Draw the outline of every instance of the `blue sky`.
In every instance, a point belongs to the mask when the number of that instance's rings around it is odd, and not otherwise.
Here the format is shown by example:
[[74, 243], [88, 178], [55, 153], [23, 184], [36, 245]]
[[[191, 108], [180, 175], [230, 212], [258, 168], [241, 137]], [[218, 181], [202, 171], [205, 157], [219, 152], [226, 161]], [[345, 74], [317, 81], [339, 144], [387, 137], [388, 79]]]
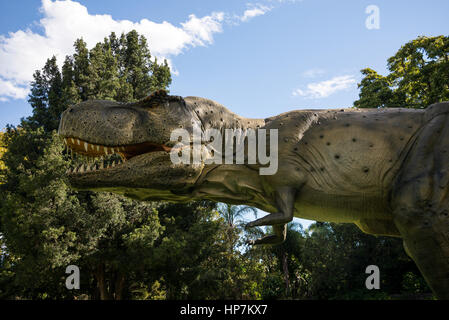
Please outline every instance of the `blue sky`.
[[[360, 70], [366, 66], [386, 74], [386, 60], [398, 50], [401, 45], [421, 35], [430, 36], [447, 35], [449, 30], [449, 0], [414, 1], [410, 0], [344, 0], [270, 0], [245, 1], [169, 0], [160, 1], [120, 0], [103, 0], [57, 1], [45, 0], [3, 1], [0, 6], [0, 129], [7, 124], [18, 124], [21, 117], [30, 115], [31, 109], [26, 100], [28, 85], [34, 70], [40, 69], [47, 58], [55, 53], [61, 62], [66, 54], [71, 54], [71, 45], [75, 39], [81, 36], [92, 46], [113, 30], [119, 32], [135, 28], [149, 38], [150, 50], [159, 57], [168, 58], [174, 71], [171, 93], [177, 95], [196, 95], [216, 100], [235, 112], [248, 117], [266, 117], [294, 109], [350, 107], [358, 95], [357, 84], [360, 80]], [[370, 4], [379, 7], [379, 29], [367, 29], [365, 22], [369, 15], [365, 11]]]

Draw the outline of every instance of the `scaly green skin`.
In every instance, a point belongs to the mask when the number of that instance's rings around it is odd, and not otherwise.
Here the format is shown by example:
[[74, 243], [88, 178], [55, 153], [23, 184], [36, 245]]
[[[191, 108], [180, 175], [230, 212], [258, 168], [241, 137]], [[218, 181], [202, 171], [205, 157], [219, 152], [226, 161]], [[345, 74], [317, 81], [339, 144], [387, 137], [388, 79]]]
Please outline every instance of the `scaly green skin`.
[[[439, 298], [449, 299], [449, 203], [448, 199], [449, 161], [449, 102], [435, 104], [425, 110], [405, 109], [357, 109], [292, 111], [267, 119], [247, 119], [234, 114], [216, 102], [202, 98], [166, 96], [159, 92], [138, 103], [120, 104], [109, 101], [88, 101], [66, 110], [62, 116], [59, 131], [72, 148], [82, 148], [70, 143], [72, 138], [87, 142], [85, 150], [103, 150], [103, 146], [116, 152], [127, 146], [147, 142], [157, 145], [159, 149], [132, 157], [124, 163], [108, 169], [69, 174], [70, 183], [76, 189], [104, 190], [143, 200], [189, 201], [196, 199], [206, 199], [236, 204], [248, 204], [272, 213], [249, 224], [248, 227], [272, 225], [276, 234], [256, 240], [255, 244], [278, 243], [285, 239], [285, 226], [294, 216], [321, 221], [356, 223], [365, 233], [402, 237], [407, 254], [413, 258], [431, 287]], [[168, 150], [177, 141], [170, 141], [170, 132], [181, 127], [192, 133], [192, 125], [197, 125], [204, 130], [214, 128], [223, 131], [227, 128], [277, 129], [279, 137], [278, 170], [274, 175], [259, 175], [260, 165], [214, 164], [176, 165], [171, 162]]]

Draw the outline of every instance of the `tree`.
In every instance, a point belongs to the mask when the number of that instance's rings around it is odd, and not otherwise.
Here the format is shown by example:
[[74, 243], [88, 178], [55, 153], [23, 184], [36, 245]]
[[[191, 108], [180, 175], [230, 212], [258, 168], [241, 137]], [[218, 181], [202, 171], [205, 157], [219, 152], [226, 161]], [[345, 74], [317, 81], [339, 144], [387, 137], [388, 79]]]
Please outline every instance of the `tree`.
[[[75, 41], [75, 55], [66, 57], [60, 73], [55, 57], [48, 59], [43, 69], [35, 72], [29, 99], [34, 115], [24, 120], [18, 128], [9, 127], [2, 138], [7, 152], [1, 157], [6, 166], [2, 172], [4, 182], [1, 186], [0, 219], [0, 232], [7, 256], [15, 259], [13, 264], [8, 264], [14, 277], [8, 277], [8, 291], [22, 297], [47, 298], [73, 298], [76, 294], [87, 293], [91, 298], [118, 299], [132, 296], [129, 287], [137, 273], [134, 268], [145, 269], [144, 261], [151, 261], [145, 258], [152, 253], [153, 245], [163, 229], [159, 221], [155, 204], [133, 201], [109, 193], [75, 192], [69, 188], [65, 176], [65, 171], [75, 160], [63, 153], [63, 146], [55, 131], [58, 126], [60, 113], [71, 104], [91, 98], [116, 99], [121, 85], [130, 79], [119, 81], [119, 56], [114, 54], [109, 42], [99, 43], [89, 52], [83, 39]], [[65, 267], [70, 264], [77, 264], [84, 273], [81, 292], [68, 291], [63, 285]], [[134, 62], [145, 64], [146, 69], [131, 64], [127, 66], [150, 72], [143, 78], [151, 84], [158, 82], [152, 78], [151, 70], [159, 70], [150, 60]], [[142, 42], [132, 50], [138, 55], [149, 53], [146, 42]], [[158, 86], [165, 88], [171, 82], [168, 68], [168, 76]], [[143, 91], [130, 99], [139, 99]], [[127, 50], [123, 47], [118, 49], [119, 54]]]
[[307, 272], [302, 267], [302, 251], [304, 248], [304, 233], [301, 224], [292, 222], [287, 225], [287, 232], [286, 239], [282, 244], [276, 245], [271, 248], [272, 253], [276, 256], [279, 263], [279, 271], [283, 273], [285, 293], [284, 294], [285, 297], [297, 298], [301, 296], [300, 292], [305, 290], [306, 284]]
[[359, 99], [354, 102], [354, 106], [362, 108], [383, 107], [397, 107], [424, 108], [433, 103], [449, 100], [449, 36], [426, 37], [422, 36], [407, 43], [400, 48], [394, 56], [388, 59], [388, 67], [390, 74], [385, 77], [377, 74], [374, 70], [367, 68], [361, 71], [364, 77], [359, 85], [360, 90]]
[[49, 58], [41, 71], [37, 70], [33, 76], [34, 80], [31, 84], [31, 93], [28, 101], [33, 109], [33, 115], [28, 120], [34, 129], [42, 125], [46, 131], [50, 131], [58, 127], [60, 114], [63, 112], [66, 107], [63, 100], [62, 77], [56, 62], [56, 58], [54, 55], [50, 60]]
[[76, 40], [74, 44], [75, 53], [73, 55], [73, 79], [78, 89], [78, 93], [81, 101], [86, 101], [89, 97], [89, 85], [90, 81], [89, 76], [89, 52], [87, 48], [87, 45], [82, 38]]
[[4, 179], [3, 176], [4, 174], [5, 166], [3, 161], [2, 158], [6, 150], [6, 145], [4, 141], [3, 140], [4, 132], [0, 131], [0, 185]]
[[[304, 245], [301, 254], [302, 267], [309, 273], [308, 282], [308, 296], [321, 299], [365, 299], [388, 298], [393, 294], [404, 293], [407, 289], [404, 285], [403, 280], [406, 274], [410, 273], [422, 279], [416, 265], [404, 252], [401, 239], [389, 237], [378, 237], [365, 234], [352, 224], [342, 224], [318, 222], [311, 226], [306, 234]], [[368, 265], [377, 265], [381, 271], [381, 291], [368, 291], [365, 287], [366, 274], [365, 270]], [[423, 292], [429, 292], [429, 288], [422, 286]]]
[[88, 68], [88, 75], [89, 79], [88, 88], [88, 95], [89, 99], [112, 99], [116, 97], [120, 86], [119, 78], [118, 65], [117, 59], [113, 56], [112, 49], [105, 38], [105, 43], [99, 43], [92, 49], [91, 49], [89, 54], [90, 62]]
[[405, 98], [394, 91], [391, 79], [378, 74], [377, 72], [369, 68], [360, 70], [364, 77], [358, 86], [360, 89], [360, 99], [354, 102], [354, 106], [360, 108], [397, 107], [401, 107], [405, 105]]
[[223, 203], [218, 206], [219, 212], [224, 219], [227, 224], [231, 227], [239, 226], [244, 223], [244, 215], [249, 213], [253, 214], [256, 219], [257, 217], [257, 210], [253, 207], [242, 205], [240, 206]]
[[[134, 101], [148, 95], [151, 90], [168, 87], [171, 81], [167, 61], [159, 65], [156, 59], [152, 62], [146, 40], [134, 31], [119, 38], [112, 34], [89, 51], [83, 39], [75, 41], [75, 55], [66, 57], [60, 73], [54, 57], [48, 60], [43, 69], [35, 72], [29, 101], [33, 108], [33, 116], [23, 120], [19, 128], [9, 127], [3, 137], [6, 151], [2, 159], [4, 163], [4, 184], [0, 185], [0, 229], [2, 252], [0, 282], [5, 289], [0, 292], [1, 297], [42, 298], [76, 298], [83, 294], [92, 299], [168, 298], [172, 299], [259, 298], [264, 276], [261, 262], [250, 259], [234, 247], [238, 245], [240, 228], [230, 228], [218, 214], [215, 203], [203, 201], [186, 204], [153, 203], [133, 201], [110, 193], [78, 192], [71, 190], [67, 183], [65, 173], [68, 167], [79, 162], [63, 152], [63, 145], [56, 133], [60, 113], [71, 104], [88, 99], [110, 99], [122, 101]], [[64, 287], [65, 267], [70, 264], [77, 265], [81, 271], [81, 291], [69, 291]], [[257, 212], [253, 207], [231, 208], [235, 218], [247, 211]]]

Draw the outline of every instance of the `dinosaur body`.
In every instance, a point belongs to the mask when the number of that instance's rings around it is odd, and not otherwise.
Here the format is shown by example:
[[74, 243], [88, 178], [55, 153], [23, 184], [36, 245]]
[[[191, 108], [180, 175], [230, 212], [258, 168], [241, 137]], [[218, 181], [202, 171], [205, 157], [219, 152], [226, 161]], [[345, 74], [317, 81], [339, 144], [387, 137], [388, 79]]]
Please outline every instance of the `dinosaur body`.
[[[449, 298], [449, 203], [446, 197], [449, 179], [449, 133], [445, 126], [448, 121], [449, 103], [435, 104], [425, 110], [403, 109], [357, 109], [292, 111], [267, 119], [246, 119], [231, 112], [219, 104], [204, 98], [166, 96], [164, 92], [158, 92], [138, 103], [122, 104], [109, 101], [88, 101], [67, 109], [62, 116], [59, 132], [71, 149], [78, 153], [97, 158], [102, 155], [119, 154], [124, 161], [108, 168], [99, 163], [69, 172], [70, 183], [77, 189], [104, 190], [143, 200], [189, 201], [195, 199], [206, 199], [236, 204], [253, 205], [271, 214], [249, 223], [248, 227], [272, 225], [275, 233], [254, 241], [255, 244], [277, 243], [285, 239], [286, 225], [294, 216], [321, 221], [355, 223], [366, 233], [402, 237], [407, 252], [415, 261], [431, 287], [440, 298]], [[170, 132], [181, 127], [192, 133], [194, 125], [204, 131], [213, 128], [222, 132], [226, 129], [276, 129], [278, 133], [278, 171], [272, 175], [259, 175], [260, 164], [173, 164], [169, 155], [177, 141], [171, 141]], [[204, 139], [201, 143], [206, 146], [211, 142]]]

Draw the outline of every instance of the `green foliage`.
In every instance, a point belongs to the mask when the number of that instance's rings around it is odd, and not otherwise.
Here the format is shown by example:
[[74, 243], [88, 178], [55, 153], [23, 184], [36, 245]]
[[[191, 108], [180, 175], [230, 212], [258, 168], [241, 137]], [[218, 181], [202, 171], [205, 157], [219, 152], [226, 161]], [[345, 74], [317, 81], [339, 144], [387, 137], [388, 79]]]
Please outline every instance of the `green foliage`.
[[[283, 296], [286, 298], [300, 298], [303, 294], [301, 293], [304, 288], [305, 283], [304, 280], [308, 275], [301, 262], [302, 256], [302, 250], [304, 250], [304, 233], [300, 224], [293, 223], [289, 223], [287, 227], [287, 234], [286, 239], [282, 244], [271, 247], [271, 252], [277, 257], [279, 271], [283, 276], [283, 287], [284, 291]], [[269, 229], [269, 233], [273, 232]]]
[[[161, 65], [151, 61], [145, 38], [139, 37], [135, 31], [121, 37], [127, 41], [114, 42], [114, 48], [108, 38], [89, 51], [82, 39], [75, 41], [75, 55], [66, 57], [60, 73], [55, 56], [48, 60], [42, 70], [38, 70], [34, 74], [29, 101], [33, 109], [33, 115], [27, 119], [17, 128], [8, 127], [2, 138], [2, 175], [0, 213], [2, 244], [2, 270], [0, 281], [7, 284], [1, 294], [5, 297], [19, 296], [23, 298], [73, 298], [77, 295], [86, 294], [91, 298], [118, 299], [129, 296], [129, 285], [139, 273], [135, 269], [145, 269], [154, 248], [155, 241], [164, 230], [159, 221], [156, 204], [132, 201], [109, 193], [75, 192], [68, 187], [64, 173], [72, 161], [63, 152], [63, 145], [54, 130], [58, 127], [60, 113], [71, 104], [92, 98], [105, 99], [116, 99], [125, 91], [131, 95], [122, 98], [136, 100], [148, 95], [153, 88], [166, 88], [171, 82], [167, 64]], [[65, 288], [65, 266], [75, 264], [79, 266], [83, 275], [80, 291], [70, 291]], [[132, 79], [122, 70], [126, 60], [126, 66], [137, 78]], [[130, 61], [129, 55], [138, 58]], [[116, 39], [112, 33], [109, 39]], [[153, 77], [153, 69], [158, 75]]]
[[[368, 265], [377, 265], [381, 271], [380, 292], [374, 290], [363, 294], [364, 298], [380, 297], [379, 292], [391, 294], [396, 293], [408, 292], [409, 288], [403, 286], [402, 279], [407, 272], [419, 273], [415, 264], [404, 252], [401, 239], [389, 237], [377, 237], [363, 233], [354, 224], [317, 223], [311, 226], [305, 240], [302, 257], [303, 267], [311, 274], [308, 284], [309, 296], [321, 299], [329, 299], [333, 298], [342, 299], [353, 297], [358, 293], [366, 291], [365, 284], [366, 277], [365, 270]], [[429, 291], [428, 287], [423, 287], [423, 290]]]
[[354, 102], [354, 107], [365, 108], [390, 107], [403, 107], [405, 102], [403, 95], [400, 95], [394, 91], [392, 82], [390, 78], [377, 74], [377, 72], [369, 68], [360, 70], [364, 77], [358, 87], [360, 88], [361, 92], [358, 100]]
[[[17, 128], [10, 127], [2, 137], [6, 149], [2, 159], [5, 164], [0, 206], [2, 253], [0, 281], [4, 287], [0, 293], [1, 297], [52, 299], [60, 298], [71, 299], [85, 297], [92, 299], [174, 299], [259, 298], [264, 275], [261, 262], [251, 260], [238, 250], [240, 229], [228, 225], [218, 214], [213, 203], [203, 201], [186, 204], [152, 203], [134, 201], [108, 193], [78, 192], [70, 190], [64, 173], [74, 161], [63, 153], [63, 146], [56, 133], [60, 113], [70, 105], [88, 99], [109, 99], [121, 101], [134, 101], [144, 97], [154, 90], [168, 87], [171, 81], [169, 68], [166, 61], [162, 64], [152, 61], [145, 38], [133, 31], [118, 38], [113, 34], [90, 50], [81, 38], [74, 43], [75, 54], [66, 57], [60, 73], [54, 57], [48, 60], [43, 69], [35, 72], [29, 101], [34, 113]], [[65, 267], [71, 264], [79, 265], [81, 272], [81, 290], [71, 292], [65, 288]], [[237, 215], [256, 209], [242, 206], [236, 210]], [[233, 212], [237, 208], [228, 207]]]
[[402, 285], [402, 288], [407, 292], [411, 293], [420, 294], [425, 293], [429, 291], [429, 289], [423, 277], [422, 276], [411, 271], [407, 272], [403, 275]]
[[386, 76], [378, 75], [374, 70], [367, 68], [361, 71], [364, 77], [359, 85], [360, 90], [359, 99], [354, 102], [354, 106], [361, 108], [394, 107], [424, 108], [433, 103], [449, 100], [449, 36], [427, 37], [422, 36], [403, 45], [394, 56], [388, 59], [388, 68], [391, 73]]
[[224, 219], [227, 224], [231, 227], [240, 226], [244, 223], [244, 215], [249, 213], [253, 214], [256, 219], [257, 217], [257, 209], [249, 206], [244, 205], [240, 206], [223, 203], [219, 205], [218, 209], [221, 215]]
[[169, 299], [239, 299], [246, 298], [257, 299], [261, 297], [260, 286], [263, 282], [264, 275], [262, 263], [250, 259], [237, 249], [240, 244], [239, 234], [243, 231], [236, 226], [230, 226], [219, 214], [215, 209], [215, 204], [203, 201], [186, 205], [172, 204], [164, 204], [159, 207], [160, 218], [166, 228], [156, 249], [153, 259], [153, 268], [147, 271], [164, 278], [161, 282], [167, 290], [165, 295]]
[[2, 159], [3, 156], [6, 151], [6, 145], [4, 141], [4, 132], [0, 131], [0, 184], [2, 184], [4, 180], [4, 171], [6, 168]]

